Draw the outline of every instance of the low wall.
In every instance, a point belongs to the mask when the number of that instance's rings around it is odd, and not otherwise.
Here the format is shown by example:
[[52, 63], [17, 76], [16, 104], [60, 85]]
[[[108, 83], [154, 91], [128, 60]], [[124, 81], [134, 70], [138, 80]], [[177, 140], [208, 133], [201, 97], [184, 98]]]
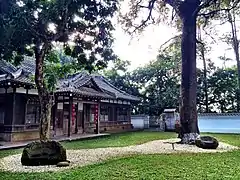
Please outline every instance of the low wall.
[[201, 132], [223, 133], [240, 133], [240, 113], [223, 113], [219, 114], [215, 113], [210, 113], [206, 114], [199, 114], [198, 116], [198, 120], [199, 128]]
[[144, 129], [149, 128], [149, 124], [150, 116], [144, 115], [132, 115], [131, 118], [131, 123], [134, 129]]

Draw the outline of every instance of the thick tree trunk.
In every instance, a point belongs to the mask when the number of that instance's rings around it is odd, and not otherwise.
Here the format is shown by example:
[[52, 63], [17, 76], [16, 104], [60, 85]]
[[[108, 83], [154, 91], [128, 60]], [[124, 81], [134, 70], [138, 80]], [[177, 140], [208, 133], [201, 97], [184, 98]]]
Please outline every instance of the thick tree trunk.
[[52, 100], [50, 95], [45, 86], [44, 81], [43, 70], [43, 66], [45, 54], [47, 50], [47, 45], [44, 44], [41, 50], [37, 48], [39, 48], [39, 46], [35, 46], [37, 47], [35, 53], [36, 62], [35, 77], [35, 81], [38, 91], [39, 98], [40, 102], [41, 111], [40, 112], [40, 122], [39, 131], [40, 139], [41, 141], [45, 141], [49, 139], [50, 137], [50, 126], [51, 116]]
[[191, 6], [181, 12], [181, 17], [183, 25], [182, 34], [181, 50], [182, 54], [182, 68], [181, 91], [181, 110], [180, 114], [181, 128], [180, 132], [181, 134], [181, 142], [188, 144], [195, 143], [195, 140], [199, 134], [198, 122], [197, 119], [196, 96], [197, 85], [196, 72], [196, 17], [192, 15], [195, 9], [194, 7], [191, 12]]

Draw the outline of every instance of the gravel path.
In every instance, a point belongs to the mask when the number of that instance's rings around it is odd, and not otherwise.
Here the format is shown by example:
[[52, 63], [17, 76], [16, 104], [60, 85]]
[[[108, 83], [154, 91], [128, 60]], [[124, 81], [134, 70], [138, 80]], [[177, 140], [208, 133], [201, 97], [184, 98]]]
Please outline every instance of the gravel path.
[[59, 171], [75, 167], [79, 167], [97, 163], [112, 157], [121, 156], [129, 154], [150, 154], [173, 153], [181, 153], [185, 152], [196, 153], [205, 153], [224, 152], [233, 150], [239, 148], [225, 143], [219, 143], [219, 147], [215, 150], [207, 150], [201, 149], [195, 146], [186, 145], [180, 144], [174, 144], [174, 150], [171, 143], [172, 142], [176, 142], [180, 140], [176, 139], [169, 139], [167, 140], [157, 140], [145, 143], [145, 144], [131, 146], [125, 147], [115, 147], [103, 148], [91, 149], [71, 150], [67, 150], [67, 157], [71, 162], [69, 167], [61, 167], [61, 168], [54, 166], [35, 166], [37, 167], [29, 166], [22, 166], [20, 161], [21, 157], [21, 154], [13, 155], [5, 157], [0, 160], [0, 171], [23, 172], [40, 172], [55, 171]]

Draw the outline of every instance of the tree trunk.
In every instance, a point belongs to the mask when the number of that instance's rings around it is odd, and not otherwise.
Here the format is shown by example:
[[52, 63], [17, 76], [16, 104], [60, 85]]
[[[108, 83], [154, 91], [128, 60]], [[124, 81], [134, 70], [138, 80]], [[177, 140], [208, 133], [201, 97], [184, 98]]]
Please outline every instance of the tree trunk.
[[201, 41], [200, 50], [201, 56], [203, 61], [204, 75], [204, 83], [203, 81], [204, 86], [205, 102], [205, 108], [206, 108], [205, 112], [207, 113], [209, 112], [208, 101], [208, 92], [207, 77], [207, 68], [205, 56], [205, 49], [203, 41], [202, 43], [201, 29], [199, 26], [199, 31], [198, 36], [200, 43]]
[[237, 97], [237, 112], [240, 112], [240, 67], [239, 50], [239, 43], [237, 35], [236, 22], [234, 11], [232, 15], [231, 15], [229, 11], [229, 21], [231, 25], [232, 35], [232, 39], [233, 47], [234, 51], [237, 64], [238, 80], [238, 88], [236, 93]]
[[204, 112], [208, 113], [209, 112], [208, 101], [208, 92], [207, 77], [207, 69], [205, 56], [204, 51], [204, 47], [202, 44], [201, 51], [203, 61], [204, 73], [204, 87], [205, 101], [205, 105], [206, 111]]
[[35, 82], [37, 87], [40, 103], [40, 109], [41, 107], [40, 116], [40, 122], [39, 131], [40, 139], [41, 141], [45, 141], [49, 139], [50, 137], [50, 129], [51, 113], [52, 103], [52, 99], [50, 95], [45, 86], [44, 82], [43, 69], [45, 53], [46, 53], [47, 49], [48, 46], [44, 44], [41, 50], [40, 51], [40, 46], [36, 45], [35, 55], [36, 61], [35, 78]]
[[181, 142], [188, 144], [195, 143], [195, 138], [199, 135], [199, 131], [197, 118], [196, 97], [197, 84], [196, 73], [196, 17], [192, 15], [196, 8], [194, 7], [188, 6], [188, 9], [183, 10], [181, 16], [182, 21], [183, 25], [182, 30], [182, 40], [181, 44], [182, 62], [181, 90], [181, 110], [180, 114], [181, 128], [180, 132], [182, 137]]

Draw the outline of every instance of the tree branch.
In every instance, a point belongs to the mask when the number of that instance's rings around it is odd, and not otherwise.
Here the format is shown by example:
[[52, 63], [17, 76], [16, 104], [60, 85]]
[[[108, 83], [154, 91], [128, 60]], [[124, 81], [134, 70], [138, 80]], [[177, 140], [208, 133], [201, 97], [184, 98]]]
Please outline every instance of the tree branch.
[[64, 8], [63, 7], [62, 18], [62, 22], [59, 28], [59, 32], [53, 36], [52, 41], [55, 41], [64, 35], [64, 34], [68, 34], [68, 32], [65, 32], [66, 28], [65, 28], [67, 24], [68, 16], [68, 9], [71, 2], [71, 0], [68, 0]]
[[197, 16], [200, 11], [201, 10], [205, 8], [210, 6], [212, 2], [216, 1], [214, 0], [206, 0], [206, 1], [199, 5], [197, 9], [195, 11], [193, 15]]
[[213, 5], [210, 3], [213, 3], [217, 0], [207, 0], [206, 3], [203, 4], [199, 6], [195, 12], [195, 15], [200, 16], [204, 16], [206, 18], [212, 17], [217, 13], [221, 11], [225, 11], [227, 12], [233, 9], [239, 4], [240, 0], [238, 0], [231, 6], [233, 7], [227, 8], [221, 8], [211, 11], [207, 13], [204, 13], [198, 14], [200, 10], [210, 6]]
[[169, 39], [162, 44], [161, 44], [159, 49], [162, 49], [163, 46], [170, 42], [170, 41], [178, 38], [181, 37], [181, 33], [180, 35], [177, 35]]
[[135, 27], [134, 31], [132, 32], [134, 33], [138, 30], [145, 26], [148, 21], [152, 19], [154, 21], [152, 17], [152, 11], [154, 7], [154, 5], [156, 1], [157, 0], [149, 0], [149, 2], [148, 6], [140, 6], [139, 4], [143, 1], [141, 0], [137, 3], [137, 6], [141, 8], [142, 7], [142, 8], [146, 8], [150, 10], [149, 11], [147, 18], [144, 20], [142, 22], [139, 26]]
[[203, 45], [205, 44], [201, 41], [197, 39], [196, 38], [196, 43]]

